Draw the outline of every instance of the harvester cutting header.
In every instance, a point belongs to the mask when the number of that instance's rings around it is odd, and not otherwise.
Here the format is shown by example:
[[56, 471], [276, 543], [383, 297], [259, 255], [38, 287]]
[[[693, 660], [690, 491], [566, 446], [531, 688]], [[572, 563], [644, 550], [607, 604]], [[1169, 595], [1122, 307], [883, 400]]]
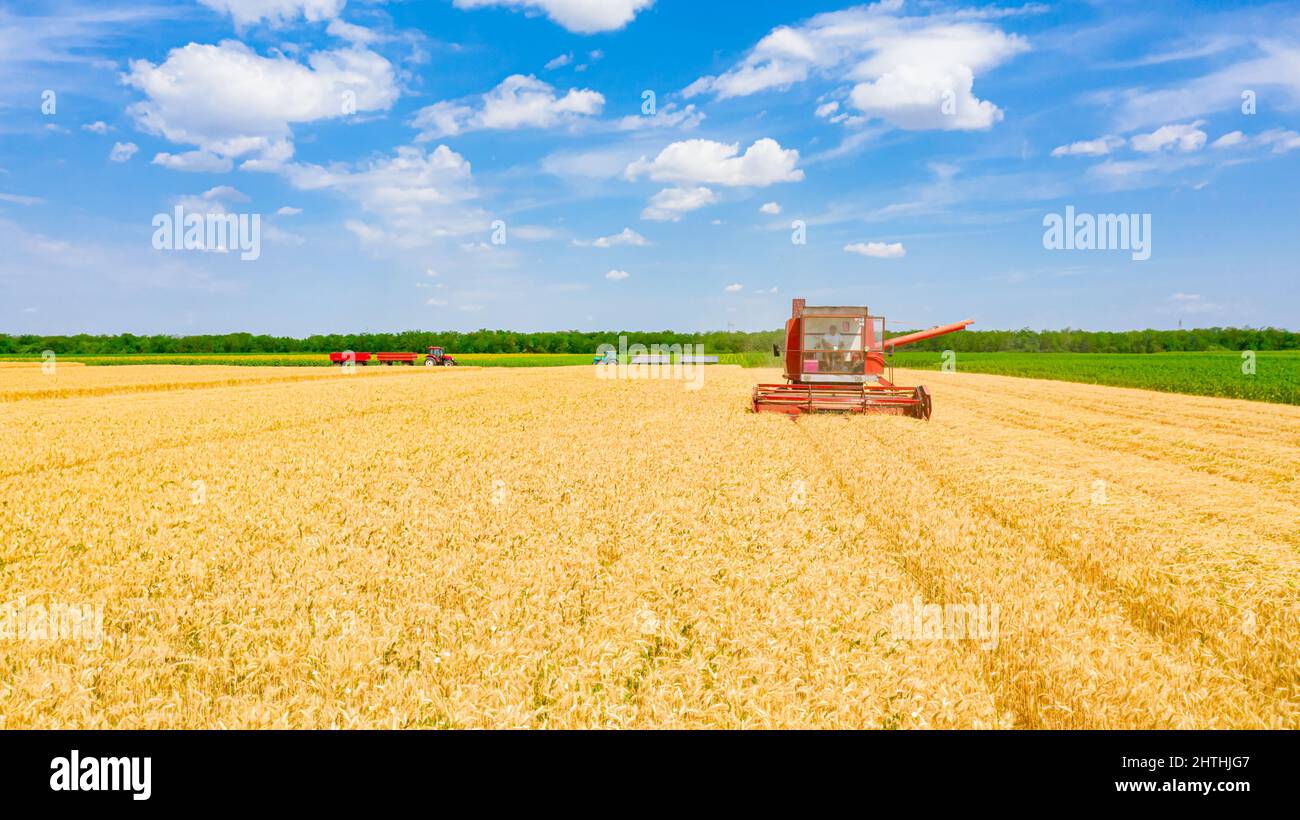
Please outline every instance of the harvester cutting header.
[[893, 384], [893, 368], [889, 357], [895, 348], [965, 329], [973, 319], [885, 339], [885, 318], [871, 315], [866, 307], [806, 306], [804, 299], [793, 299], [791, 319], [787, 320], [784, 352], [774, 346], [774, 354], [783, 359], [785, 384], [759, 384], [753, 389], [753, 411], [793, 414], [828, 411], [886, 413], [928, 419], [931, 413], [931, 396], [923, 386], [903, 387]]

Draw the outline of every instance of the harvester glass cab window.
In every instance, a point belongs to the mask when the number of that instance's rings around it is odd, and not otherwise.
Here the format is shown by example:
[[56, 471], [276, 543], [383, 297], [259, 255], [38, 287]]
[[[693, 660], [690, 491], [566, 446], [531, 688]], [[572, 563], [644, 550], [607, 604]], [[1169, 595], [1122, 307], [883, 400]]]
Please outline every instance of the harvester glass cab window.
[[804, 316], [804, 320], [803, 360], [805, 373], [846, 374], [863, 374], [865, 342], [865, 317], [823, 316]]
[[885, 317], [869, 316], [865, 328], [865, 342], [867, 350], [879, 352], [883, 350], [883, 345], [885, 333]]

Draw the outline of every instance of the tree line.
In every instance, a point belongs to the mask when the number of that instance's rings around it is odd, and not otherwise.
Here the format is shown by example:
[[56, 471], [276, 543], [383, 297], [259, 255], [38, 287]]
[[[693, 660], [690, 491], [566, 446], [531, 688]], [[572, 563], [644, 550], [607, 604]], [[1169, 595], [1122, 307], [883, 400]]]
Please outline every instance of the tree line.
[[1274, 328], [1224, 328], [1215, 327], [1187, 330], [1139, 330], [1112, 332], [1069, 329], [1035, 331], [1027, 330], [967, 330], [910, 345], [905, 349], [936, 351], [951, 349], [960, 352], [1039, 352], [1128, 353], [1190, 352], [1224, 350], [1237, 351], [1247, 350], [1262, 351], [1293, 350], [1300, 349], [1300, 333]]
[[563, 331], [529, 333], [487, 329], [468, 332], [409, 331], [397, 333], [325, 334], [300, 338], [242, 333], [182, 336], [133, 334], [49, 336], [0, 334], [0, 355], [39, 355], [46, 349], [61, 355], [285, 353], [322, 353], [334, 351], [420, 351], [437, 344], [454, 353], [593, 353], [602, 343], [618, 346], [620, 334], [628, 337], [628, 344], [703, 344], [708, 352], [725, 353], [767, 349], [783, 335], [778, 331], [751, 333], [718, 332], [684, 333], [669, 331], [609, 331], [597, 332]]
[[[441, 345], [453, 353], [591, 353], [603, 344], [618, 345], [619, 335], [628, 336], [628, 344], [702, 344], [708, 353], [733, 353], [770, 350], [773, 344], [784, 344], [784, 331], [679, 333], [671, 331], [616, 331], [594, 332], [566, 331], [527, 333], [487, 329], [468, 332], [411, 331], [396, 333], [329, 334], [300, 338], [242, 333], [185, 336], [132, 334], [49, 336], [0, 334], [0, 355], [39, 355], [47, 349], [61, 355], [287, 353], [343, 351], [421, 351], [432, 345]], [[1007, 352], [1153, 353], [1169, 351], [1253, 350], [1263, 351], [1300, 349], [1300, 333], [1273, 328], [1210, 328], [1183, 330], [1088, 331], [1068, 329], [1060, 330], [968, 330], [910, 345], [911, 350], [974, 352]]]

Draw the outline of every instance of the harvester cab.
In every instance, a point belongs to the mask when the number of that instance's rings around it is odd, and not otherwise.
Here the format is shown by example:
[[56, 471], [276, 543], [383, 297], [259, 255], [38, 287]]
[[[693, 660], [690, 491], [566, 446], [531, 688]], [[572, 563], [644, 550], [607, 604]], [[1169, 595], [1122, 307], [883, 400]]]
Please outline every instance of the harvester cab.
[[783, 362], [785, 384], [758, 384], [754, 389], [752, 403], [754, 412], [777, 412], [792, 415], [814, 412], [886, 413], [928, 419], [931, 413], [931, 396], [923, 386], [901, 387], [894, 384], [891, 354], [896, 347], [964, 329], [973, 319], [886, 340], [884, 317], [872, 316], [866, 307], [825, 306], [809, 307], [803, 299], [793, 299], [791, 319], [787, 321], [784, 351], [775, 347], [774, 352]]

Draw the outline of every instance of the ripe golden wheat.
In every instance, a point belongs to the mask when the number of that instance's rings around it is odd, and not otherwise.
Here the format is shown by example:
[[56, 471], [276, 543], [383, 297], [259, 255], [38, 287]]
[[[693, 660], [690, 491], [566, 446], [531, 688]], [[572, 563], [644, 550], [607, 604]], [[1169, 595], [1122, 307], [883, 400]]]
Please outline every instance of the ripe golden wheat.
[[[1300, 727], [1300, 513], [1300, 408], [968, 374], [898, 374], [906, 384], [922, 378], [935, 394], [935, 419], [754, 416], [746, 411], [750, 385], [775, 373], [715, 367], [697, 392], [676, 381], [600, 381], [590, 368], [291, 372], [269, 368], [141, 367], [0, 370], [0, 604], [102, 606], [103, 643], [0, 636], [0, 723], [3, 727]], [[893, 612], [914, 602], [998, 606], [998, 642], [900, 638]]]

